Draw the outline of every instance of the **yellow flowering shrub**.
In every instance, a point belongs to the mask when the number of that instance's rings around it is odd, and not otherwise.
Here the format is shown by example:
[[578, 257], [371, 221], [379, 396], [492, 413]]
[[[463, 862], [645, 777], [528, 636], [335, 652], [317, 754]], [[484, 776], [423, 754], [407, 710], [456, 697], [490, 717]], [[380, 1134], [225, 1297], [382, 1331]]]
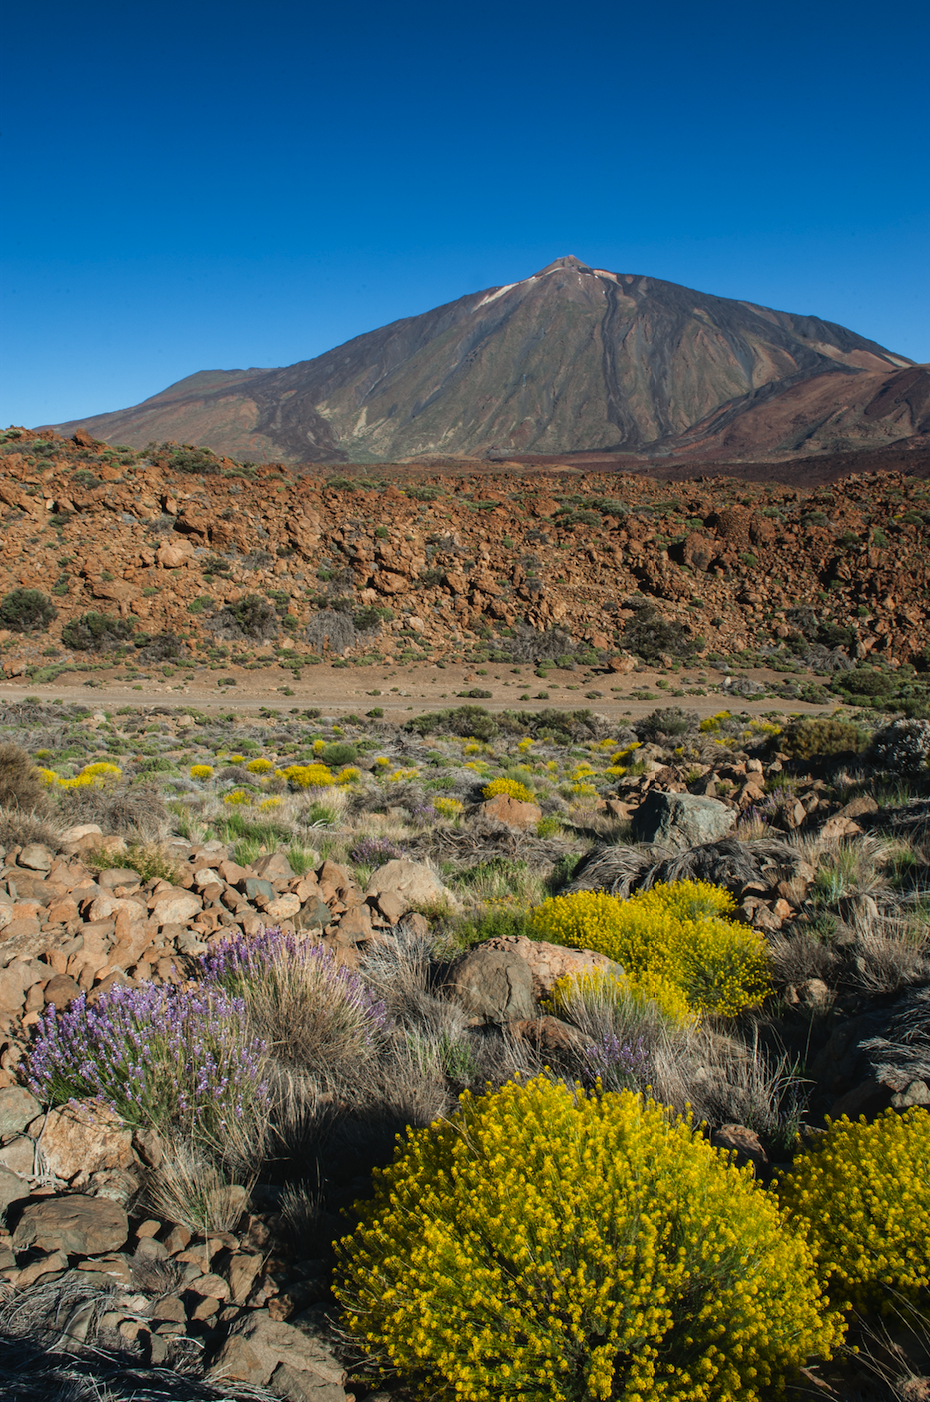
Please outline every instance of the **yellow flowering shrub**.
[[501, 777], [491, 781], [483, 787], [482, 794], [487, 799], [503, 794], [522, 802], [535, 802], [535, 796], [529, 788], [518, 780]]
[[840, 1331], [821, 1298], [807, 1246], [787, 1228], [775, 1200], [685, 1122], [631, 1092], [592, 1094], [541, 1077], [476, 1098], [464, 1094], [455, 1115], [409, 1133], [390, 1167], [375, 1173], [375, 1197], [358, 1208], [362, 1217], [355, 1233], [339, 1242], [335, 1290], [351, 1331], [419, 1387], [419, 1396], [467, 1402], [581, 1402], [756, 1402], [761, 1388], [776, 1387], [813, 1352], [828, 1355]]
[[344, 786], [358, 781], [362, 772], [356, 766], [347, 766], [342, 769], [337, 777], [338, 784]]
[[731, 711], [724, 710], [702, 720], [699, 725], [699, 731], [706, 734], [711, 734], [719, 730], [723, 722], [731, 719]]
[[279, 807], [282, 801], [280, 797], [275, 796], [263, 799], [258, 805], [259, 809], [264, 810]]
[[282, 769], [275, 770], [276, 777], [283, 779], [289, 783], [293, 789], [306, 789], [312, 787], [326, 788], [332, 786], [336, 782], [334, 776], [326, 765], [321, 763], [294, 764]]
[[100, 788], [110, 782], [114, 782], [122, 776], [122, 768], [105, 760], [86, 764], [78, 774], [70, 778], [62, 778], [54, 771], [48, 768], [40, 768], [38, 772], [40, 779], [50, 787], [57, 787], [68, 790], [93, 787]]
[[778, 1183], [778, 1194], [798, 1229], [806, 1234], [826, 1290], [836, 1304], [864, 1309], [890, 1289], [916, 1303], [921, 1294], [926, 1306], [930, 1275], [930, 1112], [918, 1105], [900, 1115], [891, 1109], [870, 1124], [863, 1118], [853, 1124], [847, 1117], [828, 1123], [828, 1132], [795, 1159], [792, 1169]]
[[237, 788], [224, 795], [223, 800], [224, 804], [232, 806], [246, 806], [252, 803], [253, 795], [247, 790], [241, 788]]
[[522, 739], [517, 746], [517, 750], [522, 754], [526, 754], [535, 743], [535, 740], [531, 737], [527, 736]]
[[434, 806], [438, 813], [447, 817], [454, 817], [463, 811], [463, 805], [460, 800], [446, 796], [440, 796], [434, 799]]
[[679, 986], [693, 1010], [731, 1016], [763, 999], [769, 988], [768, 958], [762, 933], [727, 918], [736, 905], [730, 893], [709, 883], [684, 881], [658, 885], [624, 900], [601, 892], [586, 891], [549, 898], [534, 910], [530, 925], [533, 937], [569, 947], [593, 949], [617, 962], [632, 981], [641, 985], [647, 974]]
[[274, 767], [271, 761], [266, 758], [257, 758], [248, 762], [246, 766], [247, 771], [254, 774], [265, 774], [271, 772]]
[[214, 771], [212, 766], [205, 764], [196, 764], [190, 767], [190, 774], [193, 779], [206, 780], [213, 776]]
[[625, 974], [615, 974], [598, 971], [577, 975], [566, 975], [556, 980], [546, 1005], [555, 1015], [570, 1014], [572, 1005], [578, 999], [642, 1005], [653, 1002], [670, 1021], [684, 1025], [695, 1022], [696, 1017], [682, 988], [661, 974], [646, 970], [636, 982]]

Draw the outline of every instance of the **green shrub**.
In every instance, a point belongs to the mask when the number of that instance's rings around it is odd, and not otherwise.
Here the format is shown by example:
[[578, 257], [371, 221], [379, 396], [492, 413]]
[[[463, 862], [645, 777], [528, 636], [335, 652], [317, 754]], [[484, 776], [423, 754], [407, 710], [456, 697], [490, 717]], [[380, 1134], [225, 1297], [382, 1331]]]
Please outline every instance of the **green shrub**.
[[897, 690], [898, 682], [896, 678], [873, 668], [856, 668], [850, 671], [840, 673], [833, 678], [834, 689], [859, 697], [876, 698], [891, 696]]
[[328, 766], [338, 767], [354, 763], [358, 756], [358, 747], [350, 742], [333, 742], [325, 745], [317, 757], [318, 761]]
[[346, 1310], [349, 1329], [430, 1397], [463, 1399], [518, 1398], [526, 1402], [583, 1402], [664, 1398], [665, 1402], [756, 1402], [760, 1388], [777, 1387], [814, 1351], [827, 1355], [839, 1336], [837, 1321], [825, 1311], [804, 1241], [787, 1230], [774, 1202], [687, 1123], [631, 1092], [588, 1095], [542, 1077], [475, 1099], [465, 1093], [455, 1115], [409, 1133], [390, 1167], [377, 1174], [375, 1197], [361, 1206], [359, 1228], [339, 1244], [335, 1294]]
[[624, 647], [648, 663], [657, 664], [663, 655], [682, 658], [691, 656], [700, 645], [697, 638], [693, 636], [688, 625], [663, 619], [652, 604], [645, 603], [635, 603], [634, 616], [625, 623], [622, 638]]
[[58, 611], [47, 596], [37, 589], [15, 588], [0, 601], [0, 626], [10, 630], [21, 633], [46, 629], [57, 616]]
[[769, 988], [768, 959], [762, 934], [728, 918], [736, 903], [726, 890], [706, 882], [681, 881], [658, 885], [624, 900], [601, 892], [584, 891], [549, 898], [533, 911], [535, 938], [578, 949], [593, 949], [619, 964], [633, 983], [648, 990], [656, 979], [672, 983], [681, 989], [693, 1009], [731, 1016], [762, 1000]]
[[828, 1125], [827, 1133], [796, 1158], [792, 1169], [778, 1184], [779, 1195], [797, 1229], [804, 1233], [814, 1255], [823, 1284], [835, 1304], [865, 1310], [891, 1290], [925, 1307], [930, 1300], [930, 1136], [930, 1113], [919, 1105], [900, 1115], [891, 1110], [872, 1123], [851, 1123], [846, 1116]]
[[829, 759], [857, 755], [865, 744], [865, 735], [854, 724], [831, 718], [803, 718], [792, 721], [779, 739], [788, 755], [800, 760]]
[[65, 624], [62, 629], [61, 639], [64, 646], [76, 651], [104, 651], [109, 650], [132, 638], [135, 630], [135, 621], [95, 611], [89, 611]]
[[0, 742], [0, 809], [16, 809], [23, 812], [45, 813], [49, 806], [47, 790], [37, 767], [27, 753], [13, 742]]
[[213, 619], [213, 627], [219, 636], [264, 640], [273, 637], [278, 631], [279, 621], [276, 609], [269, 600], [255, 594], [250, 594], [235, 602], [227, 604]]

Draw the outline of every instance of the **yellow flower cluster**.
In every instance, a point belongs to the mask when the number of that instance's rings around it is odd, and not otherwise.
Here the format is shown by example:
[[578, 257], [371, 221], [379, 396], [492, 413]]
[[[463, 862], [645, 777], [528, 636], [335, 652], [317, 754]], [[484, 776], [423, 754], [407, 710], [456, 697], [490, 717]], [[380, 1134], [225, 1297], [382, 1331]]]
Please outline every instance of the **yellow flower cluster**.
[[223, 800], [224, 804], [232, 806], [249, 806], [252, 802], [252, 794], [247, 790], [241, 788], [237, 788], [224, 795]]
[[53, 770], [41, 767], [38, 772], [41, 779], [46, 785], [63, 789], [100, 788], [122, 776], [122, 769], [116, 765], [105, 761], [99, 761], [84, 766], [78, 774], [71, 778], [62, 778]]
[[535, 796], [529, 788], [518, 780], [501, 777], [491, 781], [483, 787], [482, 793], [486, 800], [502, 794], [522, 802], [535, 802]]
[[455, 817], [463, 811], [463, 805], [460, 800], [446, 796], [438, 796], [434, 801], [434, 806], [438, 813], [444, 816], [451, 817]]
[[684, 881], [658, 885], [624, 900], [603, 893], [588, 891], [550, 898], [534, 910], [531, 922], [533, 936], [550, 942], [603, 953], [619, 964], [630, 979], [641, 987], [646, 976], [673, 983], [684, 993], [692, 1010], [732, 1016], [763, 999], [769, 988], [768, 959], [762, 934], [727, 918], [736, 904], [728, 892], [709, 883]]
[[266, 758], [257, 758], [248, 762], [246, 766], [247, 771], [254, 774], [265, 774], [271, 772], [274, 767], [271, 761]]
[[641, 742], [635, 741], [612, 755], [609, 767], [604, 771], [607, 775], [618, 777], [624, 775], [634, 759], [635, 751], [641, 747]]
[[779, 1195], [797, 1229], [804, 1232], [815, 1256], [825, 1286], [835, 1304], [865, 1310], [889, 1290], [926, 1305], [930, 1271], [930, 1113], [918, 1105], [900, 1115], [891, 1110], [870, 1124], [862, 1118], [854, 1124], [845, 1117], [828, 1125], [827, 1133], [795, 1159], [792, 1169], [778, 1184]]
[[572, 1004], [578, 1000], [602, 1003], [643, 1005], [652, 1002], [671, 1021], [684, 1025], [696, 1022], [696, 1016], [680, 986], [660, 974], [647, 970], [635, 981], [626, 975], [596, 972], [579, 975], [567, 975], [557, 980], [546, 1005], [556, 1014], [571, 1012]]
[[761, 1389], [776, 1387], [813, 1351], [827, 1356], [839, 1337], [838, 1322], [825, 1311], [805, 1243], [787, 1229], [774, 1201], [685, 1122], [631, 1092], [592, 1095], [542, 1077], [475, 1099], [465, 1094], [455, 1115], [409, 1134], [390, 1168], [376, 1173], [375, 1197], [360, 1209], [358, 1230], [339, 1244], [335, 1289], [352, 1331], [403, 1373], [424, 1378], [422, 1396], [453, 1397], [461, 1402], [519, 1398], [523, 1402], [728, 1402], [755, 1402]]
[[286, 780], [294, 789], [306, 789], [312, 787], [323, 788], [330, 787], [336, 782], [335, 777], [327, 766], [321, 763], [295, 764], [275, 771], [276, 777]]
[[522, 754], [526, 754], [535, 743], [534, 738], [527, 736], [522, 739], [517, 746], [517, 750]]
[[196, 764], [190, 767], [190, 774], [193, 779], [205, 780], [209, 779], [213, 776], [214, 770], [212, 766], [205, 764]]
[[719, 731], [722, 723], [730, 719], [732, 714], [729, 710], [724, 710], [702, 720], [699, 725], [699, 729], [701, 733], [709, 734]]

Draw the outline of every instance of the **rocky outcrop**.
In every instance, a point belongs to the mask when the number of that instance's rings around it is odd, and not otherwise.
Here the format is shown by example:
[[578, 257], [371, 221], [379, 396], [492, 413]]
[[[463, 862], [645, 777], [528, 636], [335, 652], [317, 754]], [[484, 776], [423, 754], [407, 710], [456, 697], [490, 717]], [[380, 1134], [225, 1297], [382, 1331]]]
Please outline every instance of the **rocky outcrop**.
[[[823, 671], [876, 659], [892, 665], [921, 659], [930, 643], [928, 513], [915, 478], [891, 475], [847, 479], [843, 492], [748, 488], [721, 477], [681, 483], [670, 500], [668, 485], [630, 474], [529, 477], [515, 495], [512, 480], [404, 468], [377, 484], [357, 475], [326, 483], [316, 472], [296, 477], [273, 465], [252, 469], [257, 480], [231, 476], [237, 465], [215, 458], [200, 480], [175, 470], [169, 448], [115, 467], [110, 457], [48, 434], [41, 471], [23, 451], [33, 440], [24, 432], [0, 442], [0, 483], [6, 486], [0, 600], [15, 587], [51, 591], [58, 613], [45, 632], [22, 635], [0, 626], [6, 676], [68, 675], [67, 665], [101, 661], [62, 644], [62, 629], [89, 610], [134, 622], [138, 635], [187, 634], [176, 661], [186, 669], [215, 641], [219, 621], [251, 594], [266, 601], [265, 637], [239, 638], [255, 665], [273, 662], [275, 634], [294, 645], [294, 666], [315, 655], [343, 661], [376, 652], [388, 662], [422, 647], [439, 661], [492, 627], [506, 652], [513, 630], [528, 629], [526, 649], [533, 658], [532, 635], [561, 628], [575, 654], [596, 655], [606, 671], [627, 672], [643, 632], [631, 603], [650, 605], [659, 621], [696, 650], [729, 656], [749, 646], [772, 650], [785, 670], [807, 656]], [[344, 629], [327, 652], [331, 629], [314, 627], [320, 612], [339, 616]], [[32, 509], [38, 502], [61, 534], [36, 535]], [[321, 573], [331, 584], [310, 604], [303, 577]], [[85, 472], [100, 485], [77, 490], [74, 476]], [[62, 649], [54, 665], [43, 657], [51, 642]], [[433, 511], [441, 509], [442, 530], [434, 530]]]

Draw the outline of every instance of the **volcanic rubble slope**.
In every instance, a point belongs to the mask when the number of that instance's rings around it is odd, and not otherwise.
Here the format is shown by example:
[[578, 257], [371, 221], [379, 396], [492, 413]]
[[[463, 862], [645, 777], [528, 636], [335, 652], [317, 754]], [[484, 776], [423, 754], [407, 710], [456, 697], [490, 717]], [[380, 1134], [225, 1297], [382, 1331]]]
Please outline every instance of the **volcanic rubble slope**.
[[56, 427], [142, 446], [153, 438], [180, 438], [241, 457], [370, 461], [434, 452], [480, 455], [502, 445], [509, 453], [596, 450], [701, 452], [734, 436], [737, 450], [880, 446], [925, 432], [928, 372], [850, 330], [811, 316], [798, 316], [711, 295], [648, 277], [615, 274], [567, 257], [512, 285], [481, 291], [361, 336], [310, 361], [275, 370], [199, 372], [135, 407]]
[[930, 491], [922, 481], [884, 473], [809, 492], [716, 479], [666, 485], [631, 475], [525, 474], [445, 475], [386, 468], [380, 476], [295, 476], [280, 466], [243, 467], [203, 450], [164, 445], [141, 453], [8, 430], [0, 447], [3, 548], [0, 568], [0, 640], [6, 673], [50, 681], [65, 671], [135, 661], [179, 667], [283, 663], [481, 659], [551, 662], [583, 658], [627, 668], [623, 653], [666, 666], [694, 656], [837, 674], [858, 665], [846, 693], [868, 697], [900, 690], [930, 656]]
[[[333, 1238], [346, 1230], [339, 1212], [370, 1191], [369, 1169], [390, 1157], [395, 1131], [451, 1110], [460, 1091], [539, 1071], [591, 1080], [593, 1032], [541, 1004], [558, 976], [603, 967], [603, 959], [529, 938], [525, 912], [556, 890], [630, 891], [668, 880], [707, 879], [733, 892], [739, 918], [763, 936], [776, 992], [757, 1010], [681, 1032], [672, 1059], [640, 1066], [642, 1081], [681, 1111], [689, 1104], [724, 1148], [736, 1149], [764, 1179], [795, 1152], [799, 1123], [930, 1103], [930, 1049], [921, 1038], [930, 986], [930, 725], [900, 721], [867, 734], [832, 717], [781, 722], [724, 713], [705, 722], [669, 707], [620, 732], [592, 712], [491, 715], [475, 705], [413, 718], [403, 726], [305, 716], [211, 719], [154, 709], [95, 715], [75, 706], [7, 703], [0, 718], [4, 810], [0, 811], [0, 1186], [7, 1217], [0, 1239], [0, 1369], [42, 1398], [67, 1379], [81, 1398], [103, 1378], [120, 1399], [144, 1383], [155, 1397], [235, 1397], [250, 1386], [296, 1402], [407, 1397], [403, 1388], [371, 1393], [339, 1335], [330, 1292]], [[96, 1004], [109, 990], [196, 986], [217, 947], [270, 926], [316, 942], [387, 1006], [378, 1046], [329, 1042], [323, 1060], [290, 1028], [271, 1056], [276, 1069], [273, 1147], [230, 1141], [210, 1162], [192, 1158], [188, 1131], [167, 1121], [138, 1129], [84, 1103], [44, 1106], [23, 1084], [28, 1045], [54, 1011]], [[48, 799], [36, 800], [36, 773], [18, 743], [43, 767]], [[501, 999], [501, 961], [512, 993]]]

